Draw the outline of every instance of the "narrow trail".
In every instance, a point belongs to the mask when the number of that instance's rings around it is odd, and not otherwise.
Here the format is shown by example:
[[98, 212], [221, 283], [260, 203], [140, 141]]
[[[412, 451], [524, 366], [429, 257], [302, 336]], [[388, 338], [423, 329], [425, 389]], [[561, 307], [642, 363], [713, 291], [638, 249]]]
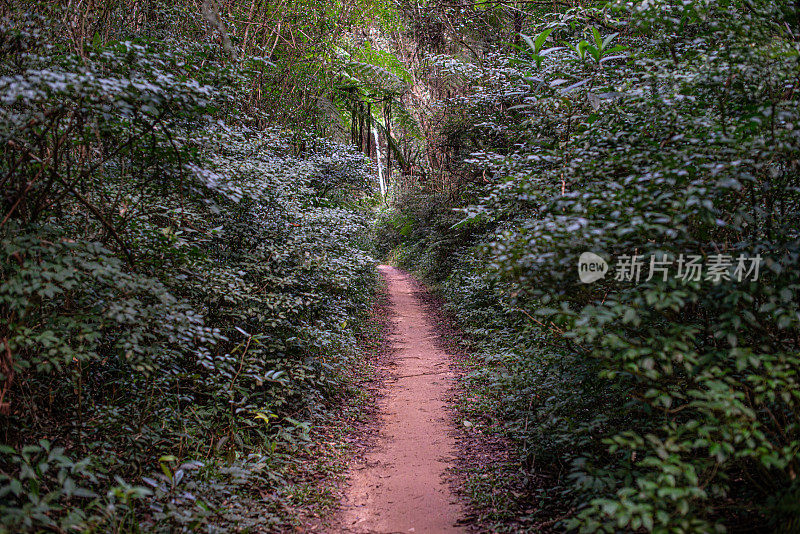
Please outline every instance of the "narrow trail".
[[358, 533], [443, 533], [466, 532], [455, 524], [463, 514], [445, 479], [445, 470], [452, 465], [450, 458], [455, 454], [455, 441], [452, 435], [452, 426], [446, 405], [446, 397], [454, 378], [448, 356], [434, 345], [435, 332], [408, 276], [388, 265], [378, 267], [387, 280], [394, 326], [390, 339], [393, 350], [393, 368], [380, 402], [381, 431], [376, 444], [363, 459], [351, 468], [340, 520], [342, 531]]

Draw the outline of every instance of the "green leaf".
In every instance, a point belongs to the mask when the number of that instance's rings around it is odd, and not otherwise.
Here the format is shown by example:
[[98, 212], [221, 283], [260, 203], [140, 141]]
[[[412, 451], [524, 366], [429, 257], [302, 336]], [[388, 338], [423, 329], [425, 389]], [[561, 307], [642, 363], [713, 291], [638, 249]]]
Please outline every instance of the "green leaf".
[[548, 28], [543, 31], [536, 36], [534, 44], [534, 50], [537, 54], [541, 50], [545, 42], [553, 30], [552, 28]]
[[591, 30], [595, 45], [597, 50], [599, 51], [603, 49], [603, 40], [600, 34], [598, 29], [595, 27], [591, 27]]

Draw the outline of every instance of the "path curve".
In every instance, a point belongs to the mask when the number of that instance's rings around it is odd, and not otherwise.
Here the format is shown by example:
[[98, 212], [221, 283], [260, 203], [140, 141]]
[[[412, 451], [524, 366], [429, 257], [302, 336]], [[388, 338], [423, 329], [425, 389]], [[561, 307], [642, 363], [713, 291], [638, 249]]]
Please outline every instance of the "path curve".
[[350, 469], [341, 518], [341, 531], [357, 533], [449, 533], [466, 532], [455, 524], [462, 515], [462, 510], [445, 479], [445, 470], [453, 465], [451, 459], [456, 452], [451, 419], [446, 406], [446, 397], [454, 379], [448, 355], [435, 346], [436, 333], [416, 293], [412, 278], [392, 267], [381, 265], [379, 270], [387, 280], [393, 323], [391, 338], [393, 368], [380, 402], [381, 432], [374, 447]]

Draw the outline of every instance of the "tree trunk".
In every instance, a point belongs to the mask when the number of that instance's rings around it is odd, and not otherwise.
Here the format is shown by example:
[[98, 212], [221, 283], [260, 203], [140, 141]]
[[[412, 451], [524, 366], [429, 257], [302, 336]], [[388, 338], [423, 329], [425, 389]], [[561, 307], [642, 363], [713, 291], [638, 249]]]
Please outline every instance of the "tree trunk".
[[384, 109], [385, 123], [385, 131], [387, 148], [386, 155], [386, 179], [389, 183], [391, 176], [391, 149], [390, 145], [391, 133], [391, 122], [390, 118], [391, 110], [391, 103], [387, 103]]

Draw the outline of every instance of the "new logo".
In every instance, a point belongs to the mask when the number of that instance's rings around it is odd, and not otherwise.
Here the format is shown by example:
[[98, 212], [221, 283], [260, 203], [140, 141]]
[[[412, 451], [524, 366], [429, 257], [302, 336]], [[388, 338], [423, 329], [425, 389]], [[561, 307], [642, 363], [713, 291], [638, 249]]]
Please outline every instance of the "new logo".
[[580, 255], [578, 262], [578, 274], [582, 283], [588, 284], [603, 278], [609, 269], [607, 262], [600, 256], [591, 252], [585, 252]]

